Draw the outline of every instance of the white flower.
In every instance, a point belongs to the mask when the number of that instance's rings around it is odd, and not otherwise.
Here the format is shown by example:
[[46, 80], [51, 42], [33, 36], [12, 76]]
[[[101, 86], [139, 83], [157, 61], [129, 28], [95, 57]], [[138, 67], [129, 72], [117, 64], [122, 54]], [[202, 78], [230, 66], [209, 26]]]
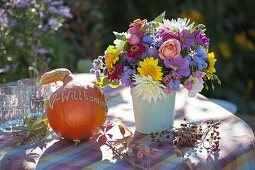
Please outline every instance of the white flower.
[[116, 39], [116, 41], [115, 39], [113, 43], [115, 44], [117, 50], [122, 51], [123, 50], [126, 43], [126, 42], [127, 41], [123, 40]]
[[155, 103], [156, 103], [158, 99], [166, 99], [166, 95], [163, 89], [166, 88], [166, 87], [158, 82], [153, 80], [151, 76], [143, 76], [135, 75], [133, 76], [135, 81], [134, 84], [136, 85], [133, 90], [134, 90], [135, 95], [138, 97], [142, 96], [143, 101], [144, 100], [147, 100], [150, 104], [152, 99], [153, 99]]
[[196, 77], [190, 76], [188, 79], [188, 81], [192, 82], [192, 86], [191, 90], [188, 91], [188, 95], [189, 97], [193, 97], [197, 94], [195, 93], [201, 92], [204, 87], [203, 85], [204, 81], [203, 81], [202, 77]]
[[179, 32], [181, 32], [184, 28], [191, 29], [194, 25], [195, 23], [194, 22], [189, 25], [190, 19], [184, 18], [185, 19], [181, 18], [176, 19], [178, 20], [172, 19], [171, 21], [167, 19], [163, 19], [163, 26], [169, 28], [174, 31]]

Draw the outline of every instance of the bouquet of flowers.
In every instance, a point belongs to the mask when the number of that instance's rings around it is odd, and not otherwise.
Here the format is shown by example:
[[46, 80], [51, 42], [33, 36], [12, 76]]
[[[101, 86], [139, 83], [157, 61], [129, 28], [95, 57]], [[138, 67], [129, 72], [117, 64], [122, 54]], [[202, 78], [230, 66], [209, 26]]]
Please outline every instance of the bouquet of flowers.
[[116, 39], [106, 50], [104, 54], [93, 61], [91, 72], [96, 74], [97, 78], [97, 84], [102, 87], [108, 85], [115, 87], [121, 84], [131, 87], [137, 96], [141, 96], [144, 100], [157, 102], [158, 99], [162, 99], [166, 97], [166, 93], [170, 93], [180, 88], [182, 83], [189, 92], [189, 96], [193, 96], [205, 87], [208, 88], [204, 81], [211, 81], [212, 88], [214, 89], [213, 80], [219, 80], [215, 74], [216, 70], [214, 66], [216, 61], [214, 53], [209, 51], [209, 39], [205, 33], [205, 26], [201, 24], [196, 25], [186, 18], [181, 18], [169, 20], [165, 18], [165, 12], [151, 21], [137, 19], [130, 24], [127, 32], [120, 33], [114, 32]]

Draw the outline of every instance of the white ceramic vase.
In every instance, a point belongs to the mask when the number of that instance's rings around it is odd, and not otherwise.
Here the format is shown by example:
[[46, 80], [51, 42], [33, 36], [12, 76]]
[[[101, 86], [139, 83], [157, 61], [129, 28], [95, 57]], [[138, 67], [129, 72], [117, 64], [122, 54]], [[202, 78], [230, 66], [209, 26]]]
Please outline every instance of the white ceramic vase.
[[132, 99], [133, 103], [133, 107], [135, 120], [136, 131], [147, 134], [149, 134], [152, 132], [159, 132], [170, 128], [173, 126], [174, 118], [175, 104], [175, 100], [176, 92], [167, 93], [167, 98], [165, 99], [159, 100], [155, 103], [153, 100], [150, 104], [148, 101], [143, 100], [141, 96], [139, 97], [138, 97], [134, 94], [132, 90], [131, 91]]

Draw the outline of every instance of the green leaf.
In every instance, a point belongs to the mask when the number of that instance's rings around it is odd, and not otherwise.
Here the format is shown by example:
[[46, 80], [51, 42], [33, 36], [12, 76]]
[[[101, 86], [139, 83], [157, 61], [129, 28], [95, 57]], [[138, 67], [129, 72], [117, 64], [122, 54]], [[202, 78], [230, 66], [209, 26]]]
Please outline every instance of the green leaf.
[[153, 20], [156, 22], [162, 22], [165, 17], [165, 11], [162, 13]]
[[196, 31], [194, 30], [199, 29], [203, 32], [207, 31], [206, 30], [206, 26], [203, 24], [198, 24], [198, 25], [192, 28], [191, 32]]
[[116, 39], [122, 40], [126, 40], [126, 38], [125, 33], [119, 33], [115, 31], [113, 31], [114, 35], [115, 35]]
[[112, 88], [117, 88], [120, 84], [120, 82], [118, 81], [114, 81], [116, 82], [110, 82], [112, 83], [108, 85]]
[[112, 88], [117, 88], [119, 86], [120, 82], [118, 81], [113, 82], [109, 81], [106, 77], [100, 77], [100, 81], [96, 81], [93, 83], [101, 87], [106, 87], [104, 86], [108, 85]]

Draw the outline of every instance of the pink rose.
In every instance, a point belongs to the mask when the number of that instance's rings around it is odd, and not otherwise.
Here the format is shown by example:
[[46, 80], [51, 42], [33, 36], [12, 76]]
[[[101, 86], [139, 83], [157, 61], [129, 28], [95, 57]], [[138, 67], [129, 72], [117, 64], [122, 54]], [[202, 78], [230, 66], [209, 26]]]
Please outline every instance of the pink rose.
[[176, 57], [180, 55], [181, 48], [180, 43], [179, 41], [173, 38], [174, 39], [170, 39], [164, 42], [159, 49], [159, 54], [160, 58], [164, 60], [164, 59], [168, 59]]

